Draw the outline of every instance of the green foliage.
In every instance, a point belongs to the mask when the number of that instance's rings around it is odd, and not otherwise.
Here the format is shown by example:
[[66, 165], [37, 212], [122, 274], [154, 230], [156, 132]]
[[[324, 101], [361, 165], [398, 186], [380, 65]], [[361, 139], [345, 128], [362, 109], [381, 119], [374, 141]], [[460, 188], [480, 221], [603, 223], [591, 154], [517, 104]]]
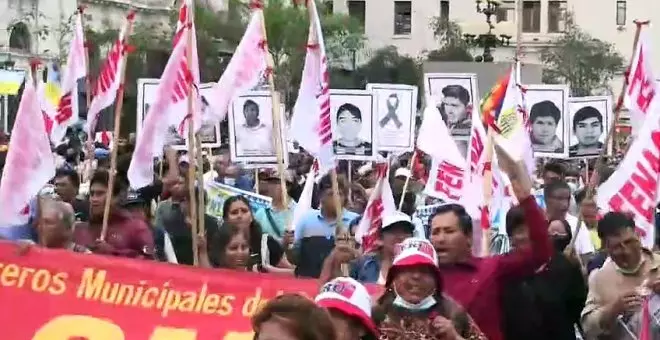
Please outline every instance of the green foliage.
[[428, 52], [427, 57], [428, 61], [466, 61], [464, 62], [474, 61], [474, 57], [470, 54], [470, 48], [463, 38], [463, 32], [458, 24], [445, 18], [435, 17], [430, 26], [434, 33], [434, 35], [440, 44], [439, 48]]
[[559, 38], [555, 40], [553, 46], [542, 49], [541, 60], [546, 67], [543, 72], [543, 82], [551, 84], [569, 84], [572, 96], [578, 97], [604, 93], [610, 90], [609, 83], [615, 75], [620, 73], [624, 66], [624, 59], [615, 49], [612, 44], [594, 38], [577, 26], [569, 15], [566, 26], [566, 31]]

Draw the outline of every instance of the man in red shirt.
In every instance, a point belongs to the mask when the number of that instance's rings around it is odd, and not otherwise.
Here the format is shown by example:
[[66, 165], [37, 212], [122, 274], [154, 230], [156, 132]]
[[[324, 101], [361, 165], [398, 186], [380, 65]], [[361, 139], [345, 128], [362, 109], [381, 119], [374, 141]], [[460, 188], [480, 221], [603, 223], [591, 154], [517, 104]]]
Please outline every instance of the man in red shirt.
[[500, 167], [509, 177], [512, 183], [512, 188], [519, 202], [529, 226], [530, 247], [501, 255], [479, 258], [472, 256], [472, 220], [463, 207], [457, 204], [450, 204], [439, 207], [430, 219], [430, 239], [436, 250], [443, 275], [446, 293], [462, 305], [490, 340], [502, 340], [501, 323], [501, 293], [505, 282], [531, 274], [550, 259], [552, 249], [549, 242], [547, 229], [548, 225], [543, 213], [530, 193], [532, 188], [531, 181], [522, 162], [515, 162], [500, 149], [496, 147]]
[[133, 258], [154, 258], [154, 240], [152, 232], [144, 220], [136, 218], [127, 211], [121, 209], [117, 203], [123, 199], [119, 177], [114, 184], [112, 202], [110, 206], [107, 234], [104, 241], [100, 241], [105, 204], [109, 188], [108, 189], [109, 174], [105, 171], [96, 171], [90, 180], [90, 211], [89, 222], [80, 222], [75, 225], [74, 236], [74, 241], [90, 249], [95, 253]]

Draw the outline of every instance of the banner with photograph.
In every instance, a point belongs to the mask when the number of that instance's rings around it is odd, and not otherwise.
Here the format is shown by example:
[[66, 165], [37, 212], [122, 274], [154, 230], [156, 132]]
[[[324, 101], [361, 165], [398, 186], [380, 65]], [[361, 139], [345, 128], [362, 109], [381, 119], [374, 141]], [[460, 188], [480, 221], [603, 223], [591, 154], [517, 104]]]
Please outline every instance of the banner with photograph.
[[242, 190], [228, 185], [222, 184], [212, 181], [208, 181], [204, 184], [207, 197], [206, 213], [219, 219], [223, 218], [223, 206], [225, 201], [230, 197], [240, 195], [246, 197], [250, 203], [253, 212], [255, 212], [261, 208], [269, 208], [272, 204], [272, 198], [265, 196], [259, 195], [255, 193]]
[[[155, 98], [156, 91], [160, 80], [152, 78], [141, 78], [137, 80], [137, 124], [136, 122], [137, 135], [139, 136], [144, 118], [151, 104]], [[221, 143], [220, 126], [219, 122], [214, 123], [209, 121], [203, 121], [199, 134], [201, 136], [202, 148], [213, 148], [220, 147]], [[187, 150], [186, 142], [184, 138], [178, 134], [177, 128], [174, 124], [169, 127], [166, 143], [177, 150]], [[208, 104], [206, 97], [212, 95], [212, 87], [215, 83], [205, 83], [199, 85], [199, 90], [202, 96], [202, 116], [206, 118], [215, 116], [205, 111], [213, 109]]]

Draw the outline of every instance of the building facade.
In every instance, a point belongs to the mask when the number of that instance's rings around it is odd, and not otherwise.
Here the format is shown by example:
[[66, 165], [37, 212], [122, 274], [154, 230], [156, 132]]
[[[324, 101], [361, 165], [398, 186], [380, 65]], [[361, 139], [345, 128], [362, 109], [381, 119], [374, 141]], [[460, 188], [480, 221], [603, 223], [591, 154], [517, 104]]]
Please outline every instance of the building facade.
[[[635, 29], [634, 19], [647, 20], [660, 23], [660, 1], [651, 0], [502, 0], [497, 14], [492, 18], [496, 24], [495, 33], [511, 36], [510, 46], [497, 48], [494, 53], [495, 59], [500, 61], [513, 60], [515, 43], [521, 43], [524, 63], [539, 63], [539, 49], [551, 45], [554, 39], [558, 38], [564, 29], [567, 13], [571, 14], [578, 26], [597, 39], [612, 43], [625, 59], [630, 59], [631, 55]], [[396, 46], [401, 53], [413, 56], [423, 56], [426, 51], [437, 49], [439, 44], [430, 27], [434, 20], [441, 18], [448, 19], [459, 24], [465, 33], [478, 35], [487, 32], [488, 28], [484, 15], [476, 12], [476, 0], [331, 0], [334, 12], [347, 13], [364, 23], [364, 27], [370, 49], [376, 49], [390, 45]], [[656, 51], [660, 51], [660, 25], [652, 25], [647, 28]], [[522, 36], [517, 38], [517, 1], [522, 1]], [[617, 94], [622, 83], [620, 79], [613, 82], [612, 87]], [[654, 69], [660, 71], [660, 58], [653, 58]], [[477, 47], [475, 54], [480, 51]], [[654, 54], [659, 57], [660, 52]]]

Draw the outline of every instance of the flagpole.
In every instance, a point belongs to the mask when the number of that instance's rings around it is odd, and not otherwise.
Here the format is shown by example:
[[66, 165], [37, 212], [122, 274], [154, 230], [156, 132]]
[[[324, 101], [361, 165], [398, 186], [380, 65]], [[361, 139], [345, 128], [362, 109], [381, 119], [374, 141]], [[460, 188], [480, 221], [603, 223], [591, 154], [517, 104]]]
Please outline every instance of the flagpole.
[[86, 92], [86, 99], [87, 109], [89, 110], [91, 103], [92, 98], [90, 70], [89, 59], [89, 42], [87, 42], [84, 36], [85, 31], [84, 30], [84, 18], [83, 14], [84, 12], [85, 6], [82, 5], [78, 7], [78, 11], [80, 16], [83, 33], [84, 44], [85, 50], [84, 56], [86, 68], [85, 86]]
[[415, 163], [417, 157], [417, 149], [414, 149], [411, 157], [408, 164], [408, 168], [410, 172], [410, 175], [406, 177], [403, 187], [402, 192], [400, 199], [398, 203], [398, 211], [401, 211], [404, 203], [404, 201], [409, 185], [412, 175], [413, 170], [412, 168], [414, 163]]
[[203, 162], [201, 140], [199, 133], [196, 136], [195, 141], [196, 151], [195, 149], [196, 161], [197, 165], [196, 170], [198, 189], [197, 209], [198, 209], [197, 215], [198, 219], [198, 235], [205, 236], [205, 194], [203, 176]]
[[[250, 7], [254, 9], [261, 9], [260, 14], [262, 17], [261, 23], [262, 33], [265, 40], [264, 48], [267, 56], [267, 66], [266, 75], [272, 102], [273, 137], [275, 147], [278, 172], [283, 205], [286, 210], [289, 207], [288, 194], [286, 186], [284, 161], [283, 154], [282, 127], [282, 119], [280, 110], [281, 108], [279, 94], [275, 89], [274, 78], [274, 60], [268, 48], [267, 35], [265, 24], [265, 19], [263, 11], [263, 1], [255, 0], [250, 3]], [[285, 225], [291, 228], [290, 223], [290, 214], [287, 214]], [[258, 175], [254, 182], [258, 184]]]
[[[189, 203], [189, 209], [192, 237], [193, 259], [193, 266], [199, 266], [198, 231], [198, 218], [201, 218], [198, 215], [197, 206], [202, 203], [197, 201], [195, 194], [196, 160], [194, 150], [195, 145], [194, 122], [194, 105], [193, 94], [195, 90], [193, 81], [189, 87], [189, 92], [187, 106], [187, 117], [189, 117], [188, 128], [188, 155], [190, 159], [188, 173]], [[187, 19], [187, 36], [186, 55], [189, 71], [192, 73], [191, 65], [193, 61], [192, 44], [193, 44], [192, 27], [194, 20], [194, 1], [191, 1]], [[197, 190], [203, 190], [201, 187]]]
[[[109, 174], [108, 188], [106, 196], [100, 240], [104, 241], [107, 233], [109, 216], [111, 203], [113, 196], [113, 190], [116, 178], [115, 174], [117, 165], [117, 154], [118, 150], [117, 143], [113, 143], [111, 150], [111, 166]], [[118, 88], [115, 101], [114, 124], [114, 135], [119, 137], [121, 120], [121, 113], [124, 97], [124, 83], [127, 64], [128, 52], [125, 52], [123, 58], [122, 68], [119, 75], [119, 90]], [[127, 27], [122, 48], [127, 49], [129, 39], [132, 32], [133, 24], [133, 20], [127, 20]], [[134, 9], [130, 9], [128, 17], [134, 14]]]
[[[614, 118], [612, 123], [610, 126], [604, 142], [596, 161], [593, 169], [596, 173], [601, 168], [605, 160], [605, 155], [613, 138], [617, 123], [619, 119], [621, 110], [623, 106], [624, 97], [628, 86], [627, 81], [624, 81], [620, 92], [616, 106], [614, 109]], [[649, 21], [641, 21], [635, 20], [636, 28], [633, 43], [633, 58], [638, 45], [642, 27], [649, 24]], [[573, 233], [571, 242], [569, 246], [571, 250], [574, 249], [578, 234], [582, 226], [584, 218], [581, 211], [578, 216], [577, 226], [574, 233]], [[594, 180], [590, 180], [586, 185], [586, 192], [585, 199], [591, 200], [594, 195], [594, 191], [596, 184]], [[631, 57], [630, 66], [626, 69], [630, 70], [633, 61]]]

